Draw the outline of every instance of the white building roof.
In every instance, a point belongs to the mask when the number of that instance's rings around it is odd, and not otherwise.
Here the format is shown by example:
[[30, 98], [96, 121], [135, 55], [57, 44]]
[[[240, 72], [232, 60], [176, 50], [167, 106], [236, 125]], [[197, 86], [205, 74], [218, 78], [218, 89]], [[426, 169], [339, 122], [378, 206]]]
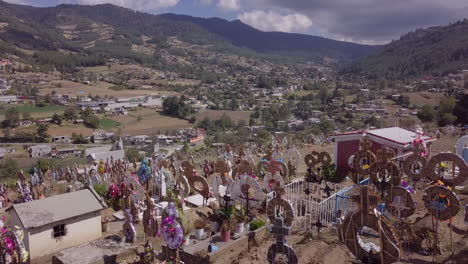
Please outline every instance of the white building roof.
[[[373, 135], [379, 137], [404, 145], [411, 143], [412, 143], [415, 138], [419, 136], [417, 132], [405, 129], [398, 127], [388, 127], [390, 128], [375, 129], [367, 131], [367, 134]], [[432, 138], [428, 136], [427, 136], [422, 136], [422, 139], [427, 141], [428, 140]]]
[[[384, 128], [378, 129], [353, 131], [341, 133], [336, 134], [331, 136], [331, 138], [345, 140], [356, 137], [360, 138], [366, 134], [371, 138], [377, 138], [396, 145], [404, 146], [412, 143], [415, 138], [420, 135], [415, 131], [410, 130], [398, 127], [390, 127], [388, 128]], [[422, 135], [421, 137], [424, 141], [428, 142], [436, 140], [436, 137], [431, 137], [427, 135]]]
[[38, 227], [72, 218], [107, 208], [107, 206], [103, 199], [92, 189], [84, 189], [79, 191], [57, 195], [43, 199], [19, 204], [14, 204], [6, 210], [15, 210], [22, 224], [25, 229]]

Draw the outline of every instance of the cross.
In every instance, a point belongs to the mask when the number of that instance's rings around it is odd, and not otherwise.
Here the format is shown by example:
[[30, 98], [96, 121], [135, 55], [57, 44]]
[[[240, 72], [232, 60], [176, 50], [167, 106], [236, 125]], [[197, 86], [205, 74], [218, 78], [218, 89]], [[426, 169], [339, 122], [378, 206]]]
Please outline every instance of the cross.
[[331, 195], [331, 191], [334, 189], [332, 189], [327, 185], [329, 184], [325, 184], [325, 188], [323, 189], [322, 189], [326, 194], [326, 198], [329, 198]]
[[398, 214], [398, 218], [401, 219], [401, 212], [404, 210], [411, 209], [411, 208], [406, 206], [406, 201], [405, 197], [401, 196], [394, 196], [391, 204], [388, 205], [391, 206], [397, 210]]
[[284, 227], [283, 224], [283, 220], [281, 217], [277, 217], [275, 220], [275, 222], [271, 229], [271, 233], [273, 233], [274, 234], [277, 241], [283, 244], [285, 236], [289, 235], [291, 230], [290, 227]]
[[352, 195], [350, 198], [359, 205], [359, 210], [361, 213], [361, 219], [367, 218], [371, 209], [376, 207], [378, 203], [378, 196], [371, 193], [369, 193], [369, 189], [368, 186], [362, 186], [360, 189], [360, 194], [358, 195]]
[[395, 155], [395, 151], [392, 149], [386, 146], [383, 146], [383, 147], [376, 151], [376, 162], [381, 163], [389, 162]]
[[318, 217], [316, 222], [313, 224], [311, 225], [314, 226], [317, 228], [317, 236], [319, 239], [320, 235], [320, 229], [326, 227], [326, 226], [322, 224], [319, 217]]

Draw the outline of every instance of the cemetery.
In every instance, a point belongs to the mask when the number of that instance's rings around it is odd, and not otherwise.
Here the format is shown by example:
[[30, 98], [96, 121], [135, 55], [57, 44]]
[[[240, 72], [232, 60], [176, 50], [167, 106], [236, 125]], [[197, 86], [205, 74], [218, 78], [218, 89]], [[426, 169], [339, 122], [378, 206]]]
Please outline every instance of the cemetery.
[[[335, 153], [317, 150], [313, 144], [305, 148], [286, 137], [275, 137], [267, 146], [261, 147], [249, 142], [236, 146], [226, 145], [218, 151], [194, 154], [177, 151], [170, 156], [156, 153], [137, 162], [126, 160], [123, 155], [112, 155], [116, 151], [122, 151], [123, 147], [102, 150], [84, 165], [76, 165], [65, 169], [35, 170], [31, 174], [19, 172], [16, 190], [8, 190], [2, 186], [1, 193], [7, 202], [8, 219], [1, 220], [1, 263], [242, 263], [443, 263], [450, 257], [456, 263], [465, 263], [468, 222], [466, 183], [468, 179], [468, 136], [461, 137], [452, 148], [440, 153], [430, 149], [436, 139], [421, 132], [403, 131], [396, 127], [386, 131], [363, 131], [334, 135]], [[59, 185], [65, 186], [65, 193], [56, 193]]]

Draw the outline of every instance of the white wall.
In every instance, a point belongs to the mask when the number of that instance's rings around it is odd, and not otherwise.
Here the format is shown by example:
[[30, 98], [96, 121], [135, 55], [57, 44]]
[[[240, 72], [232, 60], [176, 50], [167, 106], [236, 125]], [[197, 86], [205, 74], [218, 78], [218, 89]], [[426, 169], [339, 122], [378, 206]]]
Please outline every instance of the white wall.
[[9, 212], [9, 222], [10, 226], [15, 227], [15, 226], [20, 227], [23, 231], [24, 235], [23, 242], [25, 246], [26, 250], [30, 251], [29, 250], [28, 244], [29, 242], [29, 236], [28, 232], [26, 232], [16, 212], [12, 207]]
[[[87, 242], [100, 238], [102, 234], [101, 223], [101, 216], [100, 212], [95, 212], [86, 215], [66, 220], [39, 228], [29, 229], [29, 244], [28, 246], [31, 259], [57, 252], [63, 249], [75, 246]], [[66, 230], [66, 235], [57, 239], [53, 237], [53, 226], [57, 225], [62, 223], [65, 224]]]

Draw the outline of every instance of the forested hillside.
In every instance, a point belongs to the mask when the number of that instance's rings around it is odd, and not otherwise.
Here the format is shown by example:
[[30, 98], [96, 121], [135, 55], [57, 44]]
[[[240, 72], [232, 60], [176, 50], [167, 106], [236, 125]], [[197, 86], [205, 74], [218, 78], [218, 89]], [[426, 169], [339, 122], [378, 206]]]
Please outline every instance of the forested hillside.
[[[173, 38], [193, 45], [206, 45], [206, 48], [225, 53], [244, 55], [282, 57], [286, 59], [312, 60], [317, 63], [328, 61], [336, 62], [348, 61], [365, 56], [374, 51], [377, 47], [333, 40], [306, 35], [275, 32], [263, 32], [237, 21], [230, 22], [219, 18], [208, 19], [169, 14], [159, 15], [152, 15], [108, 4], [92, 6], [70, 5], [60, 5], [55, 7], [41, 8], [10, 4], [0, 0], [0, 49], [2, 53], [12, 54], [38, 64], [52, 64], [61, 68], [67, 68], [71, 64], [86, 65], [99, 64], [106, 58], [124, 58], [133, 60], [139, 63], [153, 63], [159, 51], [169, 48], [168, 39]], [[64, 55], [72, 58], [72, 63], [62, 62]], [[31, 59], [31, 54], [35, 54]]]
[[433, 27], [425, 29], [420, 29], [406, 34], [398, 40], [385, 45], [380, 51], [342, 70], [343, 74], [360, 75], [372, 78], [382, 78], [393, 79], [405, 77], [415, 77], [425, 75], [442, 75], [464, 69], [468, 69], [468, 20], [464, 20], [445, 26]]

